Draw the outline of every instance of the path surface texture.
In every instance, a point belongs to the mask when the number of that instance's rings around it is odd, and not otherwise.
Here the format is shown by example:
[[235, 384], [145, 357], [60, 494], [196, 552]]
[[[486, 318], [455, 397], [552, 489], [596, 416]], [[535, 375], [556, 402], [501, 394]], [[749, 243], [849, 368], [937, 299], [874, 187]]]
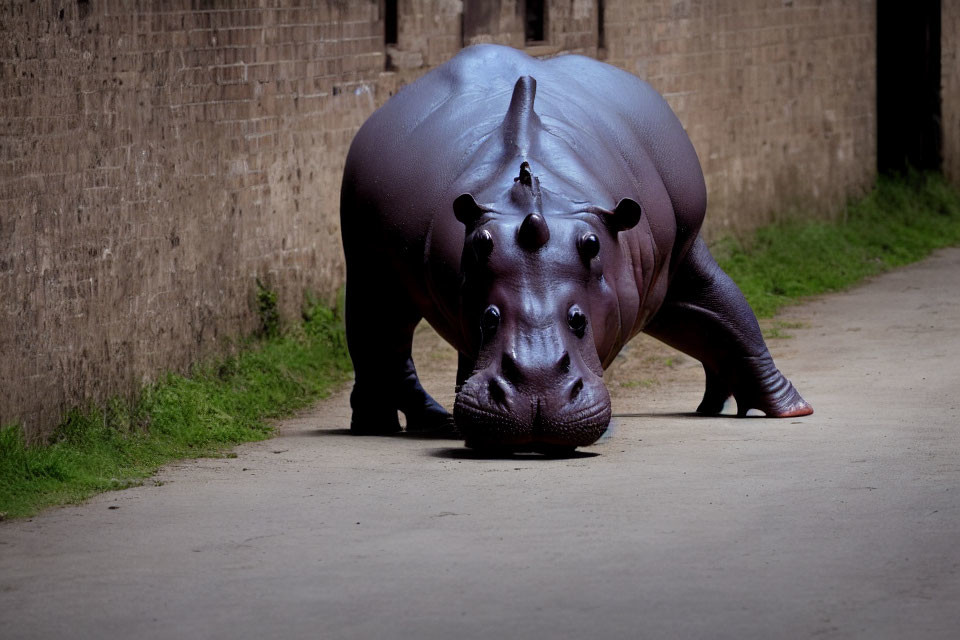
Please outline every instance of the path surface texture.
[[[349, 415], [346, 391], [280, 426], [278, 438], [239, 448], [237, 458], [193, 461], [171, 466], [144, 487], [102, 495], [81, 506], [53, 509], [31, 520], [0, 523], [0, 636], [7, 638], [821, 638], [959, 638], [960, 628], [960, 248], [852, 289], [795, 307], [783, 317], [803, 325], [770, 344], [779, 365], [817, 410], [803, 420], [690, 416], [702, 393], [703, 373], [696, 361], [668, 355], [668, 371], [646, 379], [639, 364], [665, 352], [648, 340], [633, 344], [609, 374], [616, 416], [611, 434], [576, 458], [552, 459], [531, 455], [486, 460], [472, 455], [456, 441], [348, 436]], [[419, 333], [417, 355], [426, 386], [450, 406], [456, 358], [428, 332]]]

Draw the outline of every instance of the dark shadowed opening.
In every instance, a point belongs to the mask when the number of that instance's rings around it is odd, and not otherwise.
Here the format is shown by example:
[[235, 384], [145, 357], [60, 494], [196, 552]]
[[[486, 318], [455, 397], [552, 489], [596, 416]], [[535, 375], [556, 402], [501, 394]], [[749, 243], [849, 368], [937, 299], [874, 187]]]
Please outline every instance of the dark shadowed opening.
[[897, 0], [879, 0], [877, 12], [877, 104], [878, 170], [882, 173], [902, 172], [909, 167], [924, 170], [940, 170], [942, 161], [941, 102], [940, 96], [941, 72], [940, 60], [941, 0], [919, 0], [912, 2]]
[[525, 40], [528, 42], [542, 42], [545, 38], [545, 0], [527, 0], [525, 4]]
[[398, 43], [398, 5], [397, 0], [385, 0], [384, 23], [384, 41], [386, 45], [394, 45]]
[[605, 4], [604, 0], [597, 0], [598, 37], [597, 38], [597, 43], [598, 49], [606, 49], [605, 24]]

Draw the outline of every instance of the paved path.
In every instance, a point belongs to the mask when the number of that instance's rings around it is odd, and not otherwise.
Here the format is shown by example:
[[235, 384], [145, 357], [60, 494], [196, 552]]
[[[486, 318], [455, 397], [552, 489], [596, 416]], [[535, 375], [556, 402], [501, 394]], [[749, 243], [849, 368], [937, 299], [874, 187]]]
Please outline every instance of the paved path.
[[[805, 326], [771, 345], [781, 367], [817, 409], [809, 419], [779, 420], [689, 417], [701, 394], [702, 374], [687, 358], [670, 368], [669, 384], [623, 379], [648, 348], [641, 342], [614, 369], [615, 432], [580, 458], [553, 460], [529, 456], [476, 460], [455, 442], [401, 438], [353, 438], [345, 433], [349, 413], [344, 393], [284, 425], [279, 438], [238, 449], [238, 458], [173, 464], [148, 486], [101, 496], [82, 506], [51, 510], [32, 520], [0, 524], [0, 634], [5, 638], [586, 638], [958, 638], [960, 630], [960, 248], [843, 294], [826, 297], [788, 312]], [[419, 359], [429, 387], [451, 387], [455, 362], [427, 339]]]

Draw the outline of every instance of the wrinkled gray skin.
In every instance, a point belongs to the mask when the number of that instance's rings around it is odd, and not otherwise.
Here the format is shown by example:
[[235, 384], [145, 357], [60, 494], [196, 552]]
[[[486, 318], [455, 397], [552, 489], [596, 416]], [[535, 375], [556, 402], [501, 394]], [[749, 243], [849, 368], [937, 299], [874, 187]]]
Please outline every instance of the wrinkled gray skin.
[[699, 235], [706, 204], [705, 187], [697, 156], [681, 125], [663, 99], [645, 83], [626, 72], [585, 57], [567, 56], [541, 61], [509, 48], [486, 45], [471, 47], [399, 92], [367, 121], [356, 136], [347, 159], [342, 191], [341, 222], [347, 265], [347, 337], [356, 372], [351, 429], [356, 433], [390, 433], [400, 430], [397, 411], [405, 412], [409, 431], [451, 429], [451, 416], [420, 387], [410, 353], [415, 325], [424, 317], [460, 354], [455, 418], [468, 447], [520, 449], [565, 449], [592, 444], [607, 429], [612, 409], [601, 375], [627, 341], [643, 330], [702, 361], [706, 372], [707, 390], [698, 411], [713, 415], [732, 394], [742, 415], [752, 407], [778, 417], [803, 415], [813, 411], [775, 367], [753, 315], [738, 289], [715, 263]]

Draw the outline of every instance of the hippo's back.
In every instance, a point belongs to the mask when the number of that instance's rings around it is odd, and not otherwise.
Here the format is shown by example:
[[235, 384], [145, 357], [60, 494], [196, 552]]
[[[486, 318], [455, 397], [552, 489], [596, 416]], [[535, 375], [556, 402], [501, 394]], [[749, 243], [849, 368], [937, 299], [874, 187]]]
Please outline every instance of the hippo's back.
[[[498, 138], [517, 78], [531, 75], [537, 83], [534, 108], [544, 127], [538, 162], [567, 183], [563, 186], [574, 195], [609, 208], [621, 197], [632, 197], [644, 204], [652, 229], [670, 230], [655, 242], [687, 246], [699, 229], [705, 207], [705, 189], [699, 163], [688, 137], [665, 101], [643, 81], [615, 67], [581, 56], [568, 55], [542, 61], [513, 49], [495, 45], [479, 45], [468, 48], [397, 93], [363, 125], [351, 148], [344, 179], [344, 223], [356, 215], [364, 218], [364, 224], [386, 229], [407, 244], [424, 235], [437, 215], [452, 215], [451, 202], [460, 193], [478, 190], [477, 184], [494, 172], [504, 153]], [[646, 206], [657, 200], [666, 206]]]

